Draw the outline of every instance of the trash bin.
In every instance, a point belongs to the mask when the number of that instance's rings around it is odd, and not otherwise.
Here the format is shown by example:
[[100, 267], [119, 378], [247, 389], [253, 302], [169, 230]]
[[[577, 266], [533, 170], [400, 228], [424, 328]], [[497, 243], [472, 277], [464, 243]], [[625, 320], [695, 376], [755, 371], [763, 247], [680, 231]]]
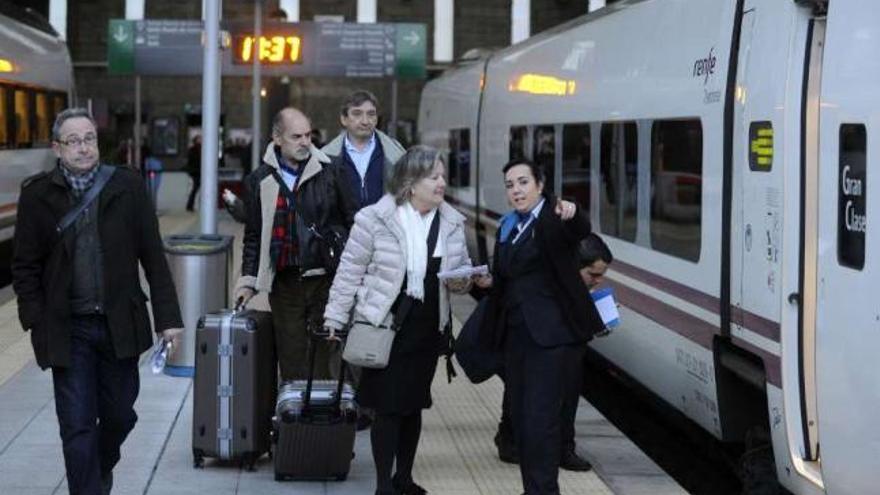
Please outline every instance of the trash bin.
[[172, 277], [176, 287], [185, 330], [180, 339], [179, 348], [169, 358], [165, 367], [165, 373], [169, 375], [190, 377], [194, 376], [195, 355], [195, 333], [198, 322], [202, 315], [229, 307], [228, 298], [232, 260], [232, 236], [199, 234], [185, 234], [165, 237], [164, 242], [165, 251]]

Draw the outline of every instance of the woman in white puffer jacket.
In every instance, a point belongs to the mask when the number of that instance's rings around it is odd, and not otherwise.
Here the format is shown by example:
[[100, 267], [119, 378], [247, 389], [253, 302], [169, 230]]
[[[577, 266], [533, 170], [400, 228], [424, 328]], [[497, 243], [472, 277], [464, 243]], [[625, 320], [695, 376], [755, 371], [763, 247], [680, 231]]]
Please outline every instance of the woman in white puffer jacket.
[[[354, 308], [354, 318], [376, 325], [390, 322], [399, 308], [404, 308], [405, 316], [394, 340], [388, 366], [383, 369], [363, 369], [357, 393], [357, 404], [375, 410], [376, 415], [371, 432], [373, 456], [377, 474], [377, 495], [396, 494], [419, 495], [427, 492], [413, 481], [411, 473], [421, 429], [421, 410], [431, 406], [430, 387], [439, 357], [448, 343], [442, 332], [451, 318], [449, 307], [449, 291], [466, 292], [470, 285], [470, 279], [440, 282], [436, 273], [471, 265], [464, 236], [464, 217], [445, 202], [445, 166], [438, 151], [426, 146], [414, 146], [398, 161], [388, 184], [389, 193], [373, 205], [366, 207], [357, 214], [331, 288], [325, 311], [325, 326], [332, 331], [340, 330], [347, 324]], [[390, 476], [396, 460], [396, 474]]]

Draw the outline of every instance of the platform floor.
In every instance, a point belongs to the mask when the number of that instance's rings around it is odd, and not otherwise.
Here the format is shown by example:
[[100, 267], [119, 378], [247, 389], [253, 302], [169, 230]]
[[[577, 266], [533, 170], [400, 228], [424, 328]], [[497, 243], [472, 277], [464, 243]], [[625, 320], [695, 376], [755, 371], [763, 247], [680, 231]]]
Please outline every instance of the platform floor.
[[[192, 381], [153, 374], [142, 364], [140, 396], [135, 406], [140, 420], [123, 447], [122, 460], [114, 472], [114, 494], [304, 494], [372, 494], [375, 485], [368, 432], [358, 432], [351, 471], [347, 481], [322, 483], [274, 482], [270, 459], [261, 458], [256, 472], [248, 472], [237, 465], [207, 461], [205, 469], [193, 469], [190, 443], [192, 419]], [[444, 367], [440, 366], [432, 388], [434, 407], [425, 411], [422, 436], [413, 477], [433, 495], [518, 494], [522, 492], [518, 468], [498, 461], [492, 438], [499, 418], [502, 388], [497, 378], [475, 387], [462, 376], [447, 385]], [[16, 305], [9, 289], [0, 290], [0, 477], [0, 494], [18, 495], [67, 493], [60, 439], [54, 408], [50, 373], [40, 371], [34, 362], [27, 333], [22, 332], [16, 316]], [[662, 495], [686, 493], [598, 412], [582, 398], [576, 424], [578, 452], [594, 464], [595, 469], [587, 474], [561, 471], [560, 484], [563, 495], [588, 494]], [[182, 172], [166, 175], [160, 196], [160, 223], [164, 235], [198, 229], [198, 215], [182, 211], [189, 180]], [[465, 297], [455, 299], [456, 330], [475, 304]], [[241, 237], [241, 227], [223, 213], [217, 230]]]

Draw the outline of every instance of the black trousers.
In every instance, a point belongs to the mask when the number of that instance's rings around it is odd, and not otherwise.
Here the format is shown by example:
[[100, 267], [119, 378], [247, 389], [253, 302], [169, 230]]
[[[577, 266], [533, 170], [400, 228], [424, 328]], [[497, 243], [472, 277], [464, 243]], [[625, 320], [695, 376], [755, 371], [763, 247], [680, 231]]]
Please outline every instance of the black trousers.
[[199, 175], [191, 176], [192, 180], [193, 180], [193, 184], [189, 194], [186, 206], [186, 210], [192, 211], [194, 208], [194, 204], [196, 196], [200, 188], [201, 177]]
[[331, 346], [329, 342], [317, 342], [311, 338], [310, 332], [323, 326], [323, 315], [333, 277], [326, 275], [302, 278], [298, 269], [288, 268], [275, 275], [269, 298], [281, 375], [282, 380], [306, 379], [308, 372], [308, 358], [309, 346], [317, 345], [314, 374], [314, 379], [327, 379], [331, 377], [330, 368], [330, 360]]
[[505, 363], [506, 395], [510, 404], [510, 413], [520, 455], [520, 467], [525, 493], [529, 495], [559, 495], [558, 475], [564, 431], [573, 425], [566, 417], [571, 395], [573, 374], [578, 370], [579, 358], [583, 352], [583, 345], [567, 345], [552, 347], [540, 347], [532, 338], [520, 311], [512, 311], [508, 315], [505, 349]]
[[[564, 397], [561, 421], [561, 448], [560, 455], [564, 456], [569, 453], [575, 452], [576, 448], [575, 435], [575, 424], [578, 404], [581, 394], [583, 379], [583, 362], [586, 346], [581, 346], [580, 351], [577, 357], [572, 370], [567, 373], [569, 379], [567, 383], [568, 389]], [[505, 387], [502, 404], [502, 414], [498, 429], [501, 441], [516, 444], [516, 435], [513, 428], [512, 415], [510, 408], [510, 397], [507, 385]], [[502, 373], [501, 380], [506, 381]]]
[[121, 445], [138, 420], [133, 407], [139, 391], [138, 358], [117, 359], [113, 351], [105, 318], [101, 316], [86, 316], [73, 318], [71, 333], [71, 362], [68, 368], [52, 368], [56, 409], [60, 427], [66, 471], [70, 493], [89, 495], [101, 493], [101, 477], [107, 475], [119, 461]]

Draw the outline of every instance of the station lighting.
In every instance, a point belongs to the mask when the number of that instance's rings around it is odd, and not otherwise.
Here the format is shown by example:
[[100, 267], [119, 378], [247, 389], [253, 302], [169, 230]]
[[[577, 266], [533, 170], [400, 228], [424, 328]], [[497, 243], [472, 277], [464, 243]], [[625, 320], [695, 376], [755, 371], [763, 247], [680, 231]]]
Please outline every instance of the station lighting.
[[301, 62], [302, 40], [300, 36], [290, 35], [270, 35], [260, 36], [258, 43], [254, 35], [243, 35], [235, 37], [233, 49], [233, 59], [238, 64], [251, 63], [255, 54], [261, 64], [279, 65], [284, 64], [293, 64]]
[[9, 73], [14, 72], [14, 66], [12, 62], [6, 59], [0, 58], [0, 72], [5, 73]]
[[509, 92], [522, 92], [540, 95], [563, 96], [573, 95], [576, 90], [576, 81], [572, 80], [562, 79], [552, 76], [530, 73], [526, 73], [514, 78], [508, 85]]

